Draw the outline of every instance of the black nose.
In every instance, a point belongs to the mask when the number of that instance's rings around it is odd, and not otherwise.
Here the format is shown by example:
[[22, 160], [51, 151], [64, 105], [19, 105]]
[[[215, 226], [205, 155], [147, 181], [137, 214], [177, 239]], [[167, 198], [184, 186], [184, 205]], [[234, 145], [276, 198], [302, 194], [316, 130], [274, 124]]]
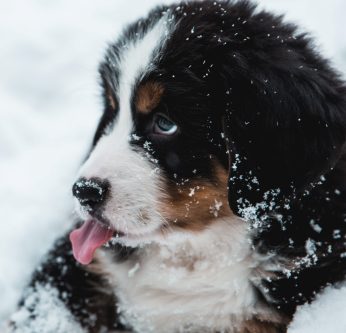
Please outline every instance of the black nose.
[[95, 178], [87, 179], [81, 178], [73, 185], [72, 190], [73, 195], [77, 198], [81, 205], [86, 207], [90, 209], [93, 209], [104, 201], [109, 187], [109, 183], [107, 181]]

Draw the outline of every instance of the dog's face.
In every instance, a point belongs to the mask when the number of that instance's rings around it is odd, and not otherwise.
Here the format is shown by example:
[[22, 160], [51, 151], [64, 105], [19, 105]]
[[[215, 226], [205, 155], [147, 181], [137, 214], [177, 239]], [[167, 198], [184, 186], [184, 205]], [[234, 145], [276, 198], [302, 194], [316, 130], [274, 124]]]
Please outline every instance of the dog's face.
[[[318, 180], [323, 173], [332, 168], [341, 151], [346, 135], [341, 96], [342, 84], [328, 66], [307, 45], [309, 40], [295, 34], [295, 27], [284, 25], [281, 20], [266, 13], [255, 13], [253, 6], [246, 2], [224, 5], [231, 7], [226, 10], [221, 2], [204, 1], [157, 9], [128, 28], [118, 42], [110, 46], [100, 67], [104, 102], [104, 112], [96, 132], [91, 152], [79, 173], [79, 179], [72, 189], [77, 199], [77, 209], [84, 220], [108, 226], [109, 232], [97, 230], [93, 234], [90, 249], [98, 246], [117, 232], [120, 242], [131, 245], [166, 237], [184, 230], [195, 232], [202, 230], [219, 218], [234, 214], [241, 215], [249, 208], [255, 207], [262, 216], [285, 203]], [[73, 237], [79, 245], [91, 234], [92, 225], [88, 225]], [[330, 102], [327, 110], [325, 104], [327, 98]], [[322, 76], [316, 66], [324, 70]], [[327, 76], [334, 80], [328, 83]]]
[[[80, 195], [76, 206], [84, 219], [94, 218], [112, 227], [119, 237], [119, 241], [132, 244], [166, 236], [182, 230], [197, 231], [203, 229], [216, 218], [230, 214], [227, 198], [228, 163], [224, 140], [221, 134], [221, 118], [215, 115], [215, 111], [209, 100], [208, 89], [190, 73], [186, 73], [186, 68], [176, 70], [160, 62], [156, 53], [165, 52], [166, 41], [172, 31], [166, 15], [140, 33], [129, 38], [125, 38], [126, 43], [111, 47], [101, 68], [105, 105], [105, 110], [96, 134], [92, 151], [80, 171], [75, 193]], [[102, 197], [93, 201], [90, 197], [84, 198], [85, 191], [90, 192], [89, 186], [97, 188]]]

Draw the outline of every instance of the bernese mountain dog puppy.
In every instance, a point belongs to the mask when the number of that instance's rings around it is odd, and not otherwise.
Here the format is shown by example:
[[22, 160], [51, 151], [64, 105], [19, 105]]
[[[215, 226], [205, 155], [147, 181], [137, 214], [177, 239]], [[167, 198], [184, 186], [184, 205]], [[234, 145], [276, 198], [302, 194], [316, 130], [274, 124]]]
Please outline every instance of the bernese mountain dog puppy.
[[314, 48], [310, 39], [294, 26], [246, 1], [206, 1], [185, 2], [156, 8], [146, 17], [128, 26], [117, 40], [109, 46], [99, 70], [104, 108], [90, 151], [80, 170], [72, 190], [80, 218], [74, 231], [59, 240], [36, 271], [21, 303], [19, 312], [26, 308], [27, 316], [13, 316], [12, 331], [17, 332], [59, 332], [37, 322], [42, 304], [47, 302], [47, 293], [71, 315], [84, 332], [102, 332], [125, 331], [139, 333], [279, 333], [285, 332], [298, 305], [311, 301], [323, 287], [343, 281], [346, 271], [346, 155], [344, 147], [346, 136], [346, 86], [336, 72]]

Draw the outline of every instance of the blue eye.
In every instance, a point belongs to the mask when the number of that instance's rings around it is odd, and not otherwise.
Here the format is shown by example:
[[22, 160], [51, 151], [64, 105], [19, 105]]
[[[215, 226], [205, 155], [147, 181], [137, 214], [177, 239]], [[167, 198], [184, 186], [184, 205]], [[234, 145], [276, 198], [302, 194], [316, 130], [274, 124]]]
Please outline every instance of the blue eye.
[[174, 134], [177, 130], [178, 129], [177, 125], [166, 117], [162, 115], [156, 115], [154, 123], [154, 132], [157, 134], [170, 135]]

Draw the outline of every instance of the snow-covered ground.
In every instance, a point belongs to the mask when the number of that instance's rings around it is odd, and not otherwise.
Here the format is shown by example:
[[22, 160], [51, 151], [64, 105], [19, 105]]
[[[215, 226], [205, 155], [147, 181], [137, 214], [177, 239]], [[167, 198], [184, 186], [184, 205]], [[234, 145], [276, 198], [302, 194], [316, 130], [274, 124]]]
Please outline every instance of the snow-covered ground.
[[[172, 0], [100, 0], [96, 1], [74, 0], [0, 0], [0, 215], [0, 326], [13, 310], [23, 287], [42, 254], [47, 250], [55, 237], [67, 227], [72, 213], [70, 186], [78, 166], [89, 145], [94, 128], [101, 111], [96, 78], [96, 68], [106, 43], [116, 36], [123, 24], [142, 15], [156, 3], [168, 3]], [[280, 12], [286, 13], [287, 17], [311, 31], [324, 51], [341, 71], [346, 73], [346, 26], [344, 15], [346, 8], [345, 0], [318, 1], [314, 0], [259, 0], [261, 6]], [[338, 289], [329, 289], [312, 305], [303, 307], [298, 313], [289, 333], [346, 333], [346, 318], [343, 314], [346, 308], [346, 287]]]

